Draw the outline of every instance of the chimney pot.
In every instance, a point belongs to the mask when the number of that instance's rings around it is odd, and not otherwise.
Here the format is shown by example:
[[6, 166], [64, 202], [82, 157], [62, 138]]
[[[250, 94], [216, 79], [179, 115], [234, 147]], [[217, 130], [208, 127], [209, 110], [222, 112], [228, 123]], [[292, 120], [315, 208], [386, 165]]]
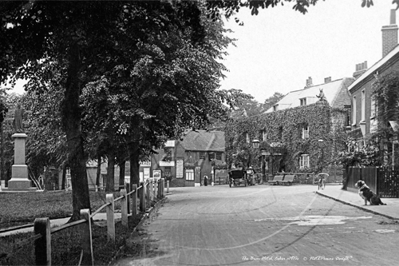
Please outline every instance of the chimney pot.
[[310, 76], [306, 81], [306, 87], [309, 87], [313, 85], [312, 83], [312, 79]]
[[396, 23], [396, 11], [395, 9], [391, 9], [390, 20], [390, 25], [395, 25]]
[[324, 83], [328, 83], [331, 82], [331, 77], [327, 77], [324, 79]]
[[356, 65], [356, 70], [353, 74], [353, 77], [357, 79], [360, 76], [365, 72], [366, 72], [367, 68], [367, 61], [364, 61], [364, 62], [357, 64]]

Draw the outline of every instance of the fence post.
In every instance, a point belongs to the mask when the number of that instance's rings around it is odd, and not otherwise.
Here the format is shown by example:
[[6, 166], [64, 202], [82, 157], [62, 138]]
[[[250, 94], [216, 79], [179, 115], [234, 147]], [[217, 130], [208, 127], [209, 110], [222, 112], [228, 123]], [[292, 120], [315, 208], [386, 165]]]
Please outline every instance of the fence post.
[[127, 202], [127, 198], [126, 193], [127, 195], [126, 189], [121, 189], [121, 191], [120, 192], [123, 197], [121, 200], [121, 221], [123, 226], [128, 227], [128, 213]]
[[146, 193], [146, 201], [149, 202], [150, 202], [150, 183], [149, 180], [146, 184], [146, 191], [145, 189]]
[[150, 201], [151, 203], [154, 199], [154, 195], [155, 189], [154, 187], [155, 181], [152, 179], [150, 183]]
[[140, 201], [140, 210], [141, 212], [145, 212], [146, 208], [146, 184], [144, 181], [141, 186]]
[[135, 184], [132, 185], [132, 190], [135, 191], [131, 194], [132, 196], [132, 216], [136, 216], [137, 214], [137, 185]]
[[35, 255], [36, 265], [51, 265], [51, 241], [50, 222], [49, 218], [36, 218], [34, 222], [34, 233], [36, 234], [40, 234], [42, 237], [34, 241], [35, 245]]
[[167, 192], [165, 193], [169, 193], [169, 180], [165, 181], [167, 182]]
[[86, 220], [86, 223], [81, 226], [82, 244], [81, 242], [83, 253], [83, 257], [81, 265], [94, 265], [94, 258], [92, 240], [92, 230], [90, 214], [90, 210], [88, 209], [82, 209], [80, 212], [82, 219]]
[[113, 194], [107, 194], [106, 197], [106, 203], [109, 204], [106, 208], [107, 222], [107, 236], [108, 240], [116, 241], [115, 240], [115, 231], [114, 212], [114, 199]]
[[161, 198], [161, 194], [160, 196], [161, 192], [161, 179], [158, 179], [157, 182], [157, 194], [156, 194], [158, 199]]
[[159, 180], [155, 180], [154, 178], [154, 198], [159, 198], [158, 192], [159, 190]]
[[162, 187], [161, 192], [161, 198], [163, 198], [165, 193], [164, 189], [165, 191], [165, 179], [163, 178], [161, 178]]
[[[130, 207], [131, 203], [130, 198], [129, 196], [127, 199], [127, 214], [130, 214], [130, 209], [131, 209]], [[127, 194], [131, 192], [131, 187], [130, 183], [126, 183], [125, 186], [126, 192]]]

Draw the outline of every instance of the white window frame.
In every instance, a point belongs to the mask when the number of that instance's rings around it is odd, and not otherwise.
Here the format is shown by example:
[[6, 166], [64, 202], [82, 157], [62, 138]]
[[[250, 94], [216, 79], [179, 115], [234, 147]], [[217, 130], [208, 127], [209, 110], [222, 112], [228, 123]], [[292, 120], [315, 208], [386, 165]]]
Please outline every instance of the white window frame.
[[301, 154], [300, 158], [299, 159], [299, 165], [300, 169], [304, 169], [305, 167], [310, 168], [309, 158], [309, 154]]
[[306, 106], [307, 104], [307, 99], [305, 98], [300, 98], [300, 106]]
[[356, 124], [356, 108], [357, 110], [356, 101], [356, 96], [353, 96], [352, 101], [352, 126], [355, 126]]
[[366, 114], [366, 98], [365, 91], [364, 88], [361, 92], [361, 122], [365, 121], [366, 117], [365, 112]]
[[376, 101], [374, 96], [371, 97], [370, 106], [370, 119], [372, 119], [376, 117]]
[[194, 169], [186, 169], [185, 172], [185, 177], [186, 181], [194, 181]]
[[377, 119], [376, 117], [372, 117], [371, 119], [370, 117], [370, 133], [376, 133], [378, 126]]
[[308, 139], [309, 137], [309, 129], [308, 125], [303, 125], [302, 130], [302, 139]]
[[262, 130], [262, 141], [267, 141], [267, 135], [266, 130]]

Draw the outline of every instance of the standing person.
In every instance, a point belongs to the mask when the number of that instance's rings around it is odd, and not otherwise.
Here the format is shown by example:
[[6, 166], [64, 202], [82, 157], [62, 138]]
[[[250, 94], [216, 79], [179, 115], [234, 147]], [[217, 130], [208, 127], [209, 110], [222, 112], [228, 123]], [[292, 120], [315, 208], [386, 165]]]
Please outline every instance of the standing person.
[[206, 174], [204, 177], [204, 186], [207, 186], [208, 180], [208, 178]]
[[13, 122], [15, 133], [23, 133], [24, 131], [23, 124], [23, 120], [24, 110], [22, 109], [20, 104], [18, 102], [17, 107], [17, 108], [15, 111], [14, 121]]

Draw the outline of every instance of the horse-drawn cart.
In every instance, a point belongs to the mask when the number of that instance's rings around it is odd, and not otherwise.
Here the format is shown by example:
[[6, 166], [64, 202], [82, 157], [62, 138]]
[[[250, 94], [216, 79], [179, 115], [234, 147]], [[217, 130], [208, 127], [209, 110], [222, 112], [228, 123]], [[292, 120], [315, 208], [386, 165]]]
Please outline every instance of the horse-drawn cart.
[[243, 186], [247, 186], [248, 181], [247, 178], [247, 172], [244, 170], [231, 170], [229, 173], [229, 186], [231, 187], [232, 185], [237, 186], [243, 184], [245, 185]]

